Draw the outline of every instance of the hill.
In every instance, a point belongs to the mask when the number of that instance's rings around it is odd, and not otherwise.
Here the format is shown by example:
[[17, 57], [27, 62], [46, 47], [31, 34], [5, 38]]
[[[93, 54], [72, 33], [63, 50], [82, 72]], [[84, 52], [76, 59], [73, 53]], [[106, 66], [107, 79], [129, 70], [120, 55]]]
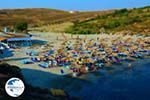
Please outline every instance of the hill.
[[38, 27], [50, 25], [56, 24], [60, 24], [65, 22], [72, 22], [77, 20], [81, 21], [93, 18], [94, 17], [102, 14], [106, 14], [112, 12], [110, 11], [101, 11], [85, 12], [73, 12], [58, 10], [54, 9], [38, 8], [34, 8], [30, 9], [1, 9], [0, 12], [0, 26], [1, 28], [5, 26], [13, 27], [16, 23], [22, 22], [26, 22], [28, 23], [30, 27]]
[[74, 23], [75, 24], [66, 30], [67, 33], [78, 34], [98, 34], [102, 32], [107, 33], [115, 33], [132, 34], [140, 34], [149, 35], [150, 33], [150, 6], [146, 6], [148, 7], [136, 8], [130, 9], [126, 9], [114, 10], [112, 13], [106, 14], [92, 18], [88, 20], [83, 21]]
[[74, 12], [52, 9], [41, 8], [23, 9], [6, 9], [0, 10], [0, 29], [1, 29], [6, 26], [10, 27], [12, 30], [15, 25], [16, 24], [20, 22], [27, 22], [29, 25], [29, 29], [32, 30], [36, 31], [57, 32], [65, 32], [75, 34], [97, 34], [101, 32], [108, 33], [114, 33], [133, 34], [137, 33], [140, 34], [149, 35], [150, 33], [150, 6], [145, 6], [147, 7], [128, 9], [113, 10], [103, 11], [95, 11], [77, 12], [79, 11]]

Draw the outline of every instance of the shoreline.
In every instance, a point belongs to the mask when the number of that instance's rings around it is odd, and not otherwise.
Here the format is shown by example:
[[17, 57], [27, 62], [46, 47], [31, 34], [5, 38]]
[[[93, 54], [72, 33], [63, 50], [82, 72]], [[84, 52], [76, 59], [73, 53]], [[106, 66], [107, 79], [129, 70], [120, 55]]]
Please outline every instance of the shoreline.
[[[149, 69], [148, 65], [150, 64], [149, 59], [138, 59], [137, 61], [133, 62], [133, 67], [128, 69], [125, 63], [122, 67], [122, 65], [114, 65], [109, 69], [102, 69], [96, 72], [85, 74], [83, 76], [74, 78], [75, 77], [61, 76], [54, 74], [40, 71], [36, 70], [23, 69], [22, 72], [28, 84], [31, 84], [32, 86], [39, 87], [44, 89], [57, 88], [63, 89], [68, 92], [70, 96], [81, 96], [83, 99], [85, 95], [83, 95], [86, 90], [86, 88], [92, 88], [92, 87], [97, 91], [96, 87], [93, 87], [94, 84], [102, 84], [102, 86], [99, 86], [99, 88], [101, 87], [100, 91], [103, 91], [103, 85], [108, 85], [107, 84], [111, 85], [110, 82], [112, 81], [116, 82], [116, 78], [118, 78], [122, 80], [127, 80], [129, 77], [129, 79], [134, 81], [137, 77], [138, 81], [140, 76], [142, 78], [143, 73], [144, 74], [148, 74], [150, 72], [146, 69], [148, 68]], [[114, 89], [116, 90], [110, 89], [108, 90], [115, 92], [119, 90], [120, 92], [124, 91], [128, 92], [129, 90], [127, 89], [121, 90], [118, 88]], [[102, 81], [99, 83], [100, 79]], [[87, 86], [92, 86], [90, 87], [85, 87]], [[132, 78], [130, 78], [131, 76], [132, 74]], [[32, 76], [31, 74], [32, 72]]]
[[[70, 79], [75, 79], [85, 81], [89, 79], [89, 80], [91, 79], [87, 78], [87, 76], [99, 72], [97, 73], [102, 74], [103, 72], [103, 70], [109, 71], [108, 72], [113, 70], [115, 74], [115, 71], [121, 71], [121, 73], [124, 69], [124, 71], [127, 70], [131, 70], [135, 68], [141, 68], [139, 67], [143, 68], [140, 66], [146, 65], [144, 64], [148, 64], [150, 63], [149, 60], [150, 58], [146, 59], [139, 59], [136, 61], [131, 64], [133, 64], [131, 68], [130, 68], [126, 65], [128, 65], [128, 62], [127, 62], [122, 65], [113, 65], [106, 68], [103, 68], [94, 72], [90, 72], [86, 74], [84, 74], [79, 77], [71, 77], [67, 75], [60, 75], [48, 72], [47, 72], [40, 70], [30, 69], [31, 68], [27, 69], [29, 68], [23, 68], [21, 69], [23, 74], [25, 78], [25, 79], [27, 78], [26, 82], [30, 81], [29, 84], [30, 82], [33, 83], [32, 82], [34, 78], [31, 78], [33, 77], [37, 77], [37, 78], [34, 79], [37, 79], [38, 78], [38, 76], [41, 77], [43, 77], [43, 78], [41, 78], [40, 77], [39, 80], [48, 78], [48, 79], [52, 80], [56, 78], [55, 77], [65, 78]], [[28, 74], [28, 72], [31, 73], [33, 72], [32, 71], [34, 72], [35, 70], [35, 72], [38, 71], [36, 72], [46, 73], [48, 76], [44, 76], [41, 74], [35, 74], [33, 73], [34, 74], [30, 76], [30, 74]], [[38, 82], [34, 82], [37, 83], [36, 85], [34, 84], [30, 84], [34, 86], [38, 85], [45, 86], [41, 84], [38, 83]], [[49, 76], [50, 75], [48, 74], [52, 75], [53, 76]], [[29, 72], [29, 71], [31, 70], [31, 72]], [[113, 73], [108, 73], [111, 74]], [[52, 79], [49, 78], [51, 77]], [[45, 83], [44, 81], [42, 82]], [[140, 60], [140, 64], [139, 62]], [[147, 65], [146, 67], [148, 67]]]

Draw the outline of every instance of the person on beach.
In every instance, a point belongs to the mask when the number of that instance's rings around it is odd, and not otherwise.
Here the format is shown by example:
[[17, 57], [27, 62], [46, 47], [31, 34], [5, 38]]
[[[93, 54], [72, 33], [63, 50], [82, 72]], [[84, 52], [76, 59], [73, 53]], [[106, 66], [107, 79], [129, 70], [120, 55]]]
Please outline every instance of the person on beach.
[[64, 74], [64, 70], [62, 69], [60, 70], [61, 74]]

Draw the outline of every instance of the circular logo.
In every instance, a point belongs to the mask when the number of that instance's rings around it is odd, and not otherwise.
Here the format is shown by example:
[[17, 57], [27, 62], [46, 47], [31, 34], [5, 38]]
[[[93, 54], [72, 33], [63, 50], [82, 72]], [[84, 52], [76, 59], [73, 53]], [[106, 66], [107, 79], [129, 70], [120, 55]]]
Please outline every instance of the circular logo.
[[12, 78], [8, 80], [5, 85], [5, 89], [7, 94], [12, 97], [19, 97], [24, 91], [25, 87], [23, 81], [18, 78]]

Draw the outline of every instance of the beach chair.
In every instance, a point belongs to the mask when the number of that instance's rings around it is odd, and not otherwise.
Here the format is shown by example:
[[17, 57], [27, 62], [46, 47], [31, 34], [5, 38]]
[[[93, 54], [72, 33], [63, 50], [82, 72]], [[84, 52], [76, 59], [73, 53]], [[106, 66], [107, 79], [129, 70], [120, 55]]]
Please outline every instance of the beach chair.
[[49, 66], [49, 64], [47, 63], [42, 63], [38, 65], [43, 68], [48, 68]]
[[24, 59], [26, 60], [21, 60], [21, 63], [24, 64], [33, 64], [34, 62], [28, 59]]
[[34, 62], [40, 62], [40, 60], [35, 57], [33, 57], [30, 59]]

